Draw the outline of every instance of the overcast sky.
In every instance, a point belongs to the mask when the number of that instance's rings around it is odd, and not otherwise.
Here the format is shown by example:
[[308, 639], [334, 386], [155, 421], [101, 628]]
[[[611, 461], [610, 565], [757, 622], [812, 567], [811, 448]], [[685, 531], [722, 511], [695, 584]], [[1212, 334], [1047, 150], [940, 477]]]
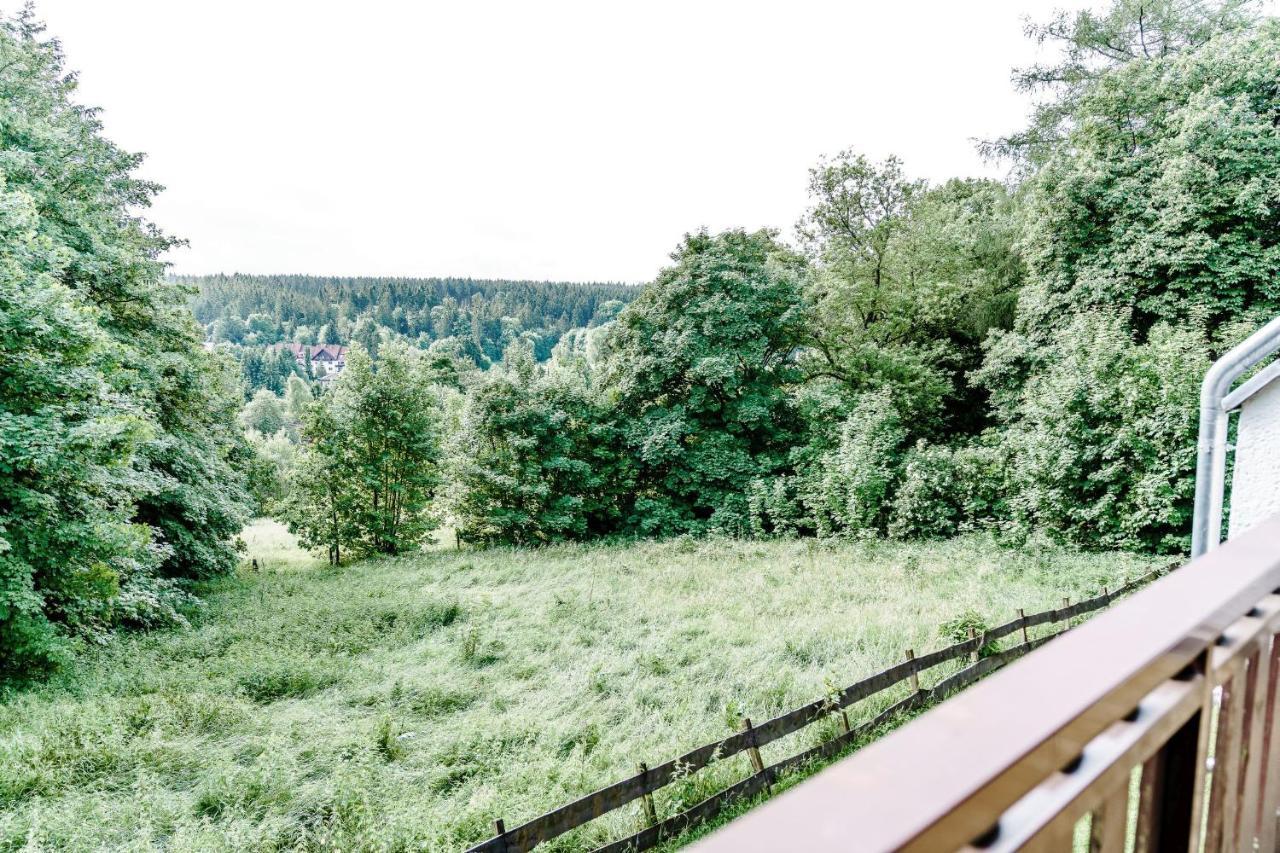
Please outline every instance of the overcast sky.
[[153, 220], [191, 245], [170, 255], [176, 271], [485, 277], [649, 281], [687, 230], [777, 226], [787, 235], [805, 206], [806, 171], [820, 155], [850, 147], [876, 158], [897, 152], [911, 174], [935, 180], [957, 175], [1002, 175], [1002, 167], [981, 162], [973, 143], [1020, 126], [1029, 106], [1009, 85], [1010, 68], [1035, 58], [1037, 49], [1022, 35], [1023, 20], [1081, 2], [888, 2], [541, 2], [328, 2], [124, 0], [37, 0], [37, 8], [81, 75], [81, 101], [102, 108], [107, 133], [119, 145], [149, 154], [142, 174], [167, 186], [152, 211]]

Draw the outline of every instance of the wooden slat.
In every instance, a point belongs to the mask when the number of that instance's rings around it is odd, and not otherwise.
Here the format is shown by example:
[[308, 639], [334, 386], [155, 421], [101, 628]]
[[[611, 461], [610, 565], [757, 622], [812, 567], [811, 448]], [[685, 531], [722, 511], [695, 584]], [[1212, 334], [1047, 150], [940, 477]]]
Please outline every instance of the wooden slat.
[[1269, 646], [1270, 634], [1255, 640], [1255, 650], [1249, 661], [1242, 735], [1242, 744], [1244, 748], [1244, 764], [1240, 777], [1237, 795], [1240, 802], [1235, 833], [1239, 849], [1252, 850], [1258, 831], [1259, 806], [1262, 789], [1263, 739], [1266, 690], [1269, 677], [1270, 650]]
[[1159, 811], [1164, 779], [1163, 768], [1163, 753], [1157, 753], [1145, 761], [1142, 766], [1139, 787], [1139, 801], [1136, 819], [1135, 846], [1135, 853], [1158, 853]]
[[1240, 762], [1240, 735], [1244, 707], [1243, 684], [1238, 677], [1221, 685], [1222, 693], [1218, 716], [1217, 734], [1214, 743], [1214, 759], [1205, 847], [1206, 853], [1234, 850], [1232, 831], [1235, 822], [1237, 782]]
[[[1118, 720], [1085, 747], [1078, 760], [1052, 775], [1007, 810], [1000, 818], [1000, 832], [994, 843], [981, 848], [989, 853], [1007, 853], [1058, 838], [1064, 830], [1069, 831], [1085, 816], [1114, 799], [1116, 791], [1123, 794], [1123, 802], [1127, 804], [1127, 790], [1132, 769], [1151, 757], [1199, 711], [1203, 696], [1204, 677], [1189, 680], [1165, 682], [1141, 701], [1138, 717]], [[1122, 831], [1127, 812], [1121, 809], [1117, 818]]]
[[1275, 849], [1277, 837], [1277, 825], [1275, 817], [1280, 801], [1280, 746], [1276, 731], [1277, 693], [1280, 688], [1280, 638], [1272, 635], [1269, 664], [1270, 677], [1266, 692], [1265, 726], [1262, 753], [1263, 771], [1262, 788], [1260, 793], [1258, 849], [1264, 851]]
[[1124, 853], [1128, 818], [1129, 790], [1128, 778], [1126, 779], [1110, 793], [1105, 796], [1102, 803], [1094, 810], [1091, 821], [1089, 849], [1091, 853]]
[[[1205, 675], [1196, 725], [1197, 733], [1193, 759], [1190, 768], [1182, 768], [1190, 779], [1191, 793], [1189, 810], [1191, 849], [1198, 850], [1204, 833], [1203, 822], [1208, 794], [1208, 767], [1212, 712], [1214, 693], [1212, 678]], [[1203, 651], [1194, 667], [1201, 672], [1207, 673], [1207, 663], [1210, 654]], [[1175, 764], [1171, 769], [1176, 772], [1179, 768]]]

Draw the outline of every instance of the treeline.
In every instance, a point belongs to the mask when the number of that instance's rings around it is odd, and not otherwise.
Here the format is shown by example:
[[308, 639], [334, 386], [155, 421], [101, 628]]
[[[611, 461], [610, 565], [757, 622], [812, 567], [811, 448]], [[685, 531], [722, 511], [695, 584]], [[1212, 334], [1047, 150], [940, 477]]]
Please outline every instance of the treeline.
[[[448, 516], [468, 542], [532, 544], [607, 535], [666, 535], [715, 531], [736, 535], [944, 536], [982, 526], [1019, 539], [1037, 531], [1084, 547], [1176, 552], [1187, 549], [1193, 481], [1198, 384], [1211, 360], [1280, 309], [1280, 24], [1257, 17], [1251, 4], [1117, 1], [1105, 14], [1060, 15], [1034, 34], [1062, 45], [1060, 64], [1019, 71], [1018, 81], [1041, 95], [1029, 128], [988, 146], [1014, 164], [1017, 181], [952, 180], [933, 186], [909, 177], [895, 158], [877, 164], [849, 151], [819, 163], [810, 173], [810, 207], [799, 224], [794, 248], [769, 231], [689, 234], [656, 279], [609, 324], [564, 336], [544, 363], [526, 340], [511, 341], [504, 360], [485, 370], [456, 370], [436, 386], [428, 463], [440, 479], [420, 513]], [[348, 471], [321, 489], [304, 473], [288, 516], [309, 537], [323, 509], [332, 554], [345, 538], [359, 550], [391, 553], [414, 544], [369, 533], [376, 477], [349, 456], [371, 452], [352, 437], [325, 445], [328, 434], [351, 435], [362, 392], [354, 373], [303, 423], [302, 471]], [[343, 510], [347, 483], [358, 483], [362, 497]]]
[[[247, 388], [272, 387], [257, 376], [255, 359], [262, 359], [267, 345], [283, 342], [348, 345], [357, 342], [374, 355], [386, 339], [405, 339], [424, 349], [434, 344], [484, 367], [500, 359], [503, 351], [516, 339], [527, 340], [539, 359], [546, 359], [562, 335], [571, 329], [594, 326], [612, 319], [640, 288], [621, 284], [482, 280], [447, 278], [347, 278], [292, 275], [260, 276], [238, 274], [172, 278], [175, 283], [194, 290], [191, 306], [195, 318], [205, 327], [207, 340], [229, 347], [244, 362]], [[269, 364], [265, 377], [274, 375]]]
[[242, 482], [253, 455], [233, 420], [242, 400], [233, 363], [203, 353], [183, 288], [164, 279], [160, 254], [176, 243], [138, 215], [160, 188], [132, 176], [141, 156], [122, 151], [103, 137], [95, 112], [74, 102], [75, 85], [56, 42], [46, 38], [28, 10], [0, 24], [0, 682], [33, 677], [62, 661], [76, 638], [99, 638], [119, 624], [146, 627], [179, 622], [190, 597], [187, 582], [230, 572], [238, 560], [232, 544], [251, 506]]

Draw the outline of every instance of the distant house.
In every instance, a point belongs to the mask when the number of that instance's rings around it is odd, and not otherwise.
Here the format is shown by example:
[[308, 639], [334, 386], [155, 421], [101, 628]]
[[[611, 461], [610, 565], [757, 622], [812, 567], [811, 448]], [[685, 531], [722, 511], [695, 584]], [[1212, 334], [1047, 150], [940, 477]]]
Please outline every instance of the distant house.
[[306, 345], [295, 343], [274, 344], [273, 349], [280, 348], [288, 350], [294, 357], [298, 365], [305, 368], [309, 357], [316, 380], [327, 383], [332, 381], [345, 367], [346, 358], [349, 347], [334, 344]]

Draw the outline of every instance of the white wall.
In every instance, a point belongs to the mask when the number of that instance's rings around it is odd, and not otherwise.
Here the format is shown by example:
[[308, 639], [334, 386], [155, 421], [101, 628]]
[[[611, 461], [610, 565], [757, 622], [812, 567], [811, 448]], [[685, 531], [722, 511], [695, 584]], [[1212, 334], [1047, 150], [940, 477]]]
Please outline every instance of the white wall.
[[1260, 522], [1280, 512], [1280, 381], [1272, 381], [1243, 403], [1239, 419], [1230, 502], [1229, 537], [1235, 537]]

